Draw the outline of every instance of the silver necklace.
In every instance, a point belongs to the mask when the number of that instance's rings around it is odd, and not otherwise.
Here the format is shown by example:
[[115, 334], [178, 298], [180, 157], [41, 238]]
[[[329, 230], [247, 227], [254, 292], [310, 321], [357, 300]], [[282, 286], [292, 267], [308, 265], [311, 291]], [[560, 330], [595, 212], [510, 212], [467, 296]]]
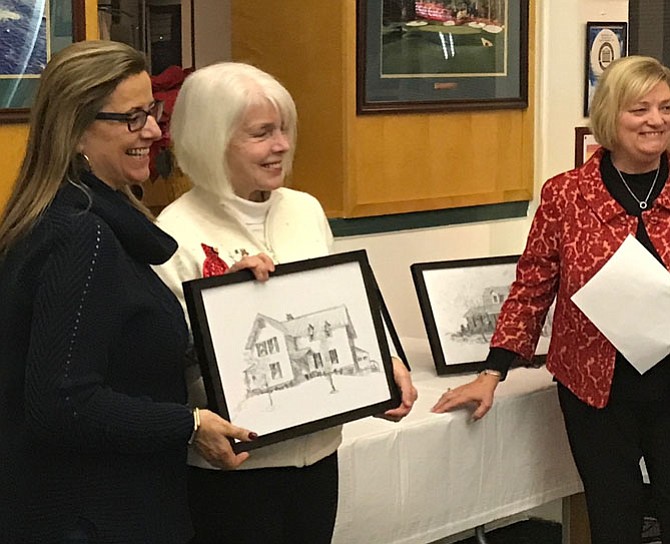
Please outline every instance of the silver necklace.
[[648, 193], [644, 200], [640, 200], [633, 192], [625, 180], [622, 174], [612, 161], [612, 165], [613, 165], [625, 187], [638, 204], [640, 209], [643, 210], [647, 209], [648, 205], [648, 201], [653, 191], [659, 175], [660, 169], [660, 164], [658, 168], [657, 168], [655, 176]]

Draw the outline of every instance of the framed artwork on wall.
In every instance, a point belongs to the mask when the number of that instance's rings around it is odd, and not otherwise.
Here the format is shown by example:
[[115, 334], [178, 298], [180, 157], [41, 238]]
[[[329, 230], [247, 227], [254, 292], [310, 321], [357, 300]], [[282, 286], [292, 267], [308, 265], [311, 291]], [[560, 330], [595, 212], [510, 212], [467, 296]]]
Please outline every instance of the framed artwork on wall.
[[[421, 263], [411, 264], [411, 270], [436, 370], [438, 375], [472, 372], [483, 370], [498, 316], [514, 280], [518, 255], [498, 257]], [[553, 306], [546, 319], [536, 354], [541, 356], [547, 354], [553, 316]]]
[[526, 108], [528, 103], [528, 0], [494, 0], [487, 2], [463, 2], [450, 4], [418, 0], [357, 0], [357, 113], [379, 113], [518, 108]]
[[627, 30], [628, 24], [624, 22], [587, 22], [586, 27], [585, 85], [584, 90], [584, 104], [583, 115], [588, 118], [591, 101], [599, 78], [603, 71], [615, 60], [628, 54]]
[[5, 4], [0, 8], [0, 123], [27, 122], [29, 115], [29, 110], [38, 87], [40, 74], [53, 54], [74, 42], [85, 39], [85, 0], [37, 0], [33, 2], [13, 2], [10, 7]]
[[585, 163], [593, 154], [599, 146], [598, 142], [595, 139], [589, 127], [579, 126], [581, 127], [575, 127], [575, 167], [578, 167]]
[[232, 423], [256, 432], [260, 436], [252, 442], [233, 442], [234, 451], [246, 451], [367, 416], [379, 414], [400, 404], [400, 396], [393, 379], [392, 363], [383, 323], [378, 292], [365, 251], [355, 251], [302, 261], [278, 265], [267, 282], [258, 282], [246, 271], [184, 282], [184, 291], [194, 338], [210, 407]]

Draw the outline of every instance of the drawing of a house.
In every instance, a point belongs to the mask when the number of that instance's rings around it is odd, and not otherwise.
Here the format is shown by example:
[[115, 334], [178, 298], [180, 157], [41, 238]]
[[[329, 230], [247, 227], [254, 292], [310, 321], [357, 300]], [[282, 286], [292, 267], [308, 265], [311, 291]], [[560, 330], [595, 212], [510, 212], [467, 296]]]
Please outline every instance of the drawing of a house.
[[[503, 304], [509, 293], [511, 286], [508, 285], [504, 286], [488, 287], [483, 290], [482, 297], [482, 304], [468, 309], [464, 315], [465, 323], [461, 327], [459, 334], [463, 336], [483, 334], [488, 335], [493, 334], [500, 311]], [[546, 317], [541, 334], [543, 336], [550, 337], [552, 328], [553, 318], [553, 314], [550, 310]]]
[[464, 316], [466, 323], [461, 326], [461, 333], [465, 335], [478, 334], [493, 334], [497, 320], [503, 303], [510, 291], [510, 285], [502, 286], [488, 287], [483, 290], [482, 297], [482, 304], [468, 309]]
[[356, 332], [345, 304], [296, 317], [288, 313], [284, 322], [259, 313], [254, 320], [245, 347], [245, 382], [248, 394], [260, 394], [294, 386], [318, 376], [337, 374], [357, 374], [371, 370], [370, 358], [367, 352], [355, 346]]

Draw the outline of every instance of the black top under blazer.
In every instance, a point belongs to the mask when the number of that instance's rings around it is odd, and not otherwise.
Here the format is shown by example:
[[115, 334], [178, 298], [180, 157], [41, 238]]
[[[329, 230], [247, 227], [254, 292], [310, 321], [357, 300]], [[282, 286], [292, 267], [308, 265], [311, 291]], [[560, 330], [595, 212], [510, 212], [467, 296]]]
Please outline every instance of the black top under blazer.
[[95, 543], [186, 543], [193, 535], [187, 508], [186, 479], [186, 446], [194, 422], [186, 401], [183, 367], [188, 334], [180, 304], [149, 266], [165, 262], [176, 249], [176, 242], [130, 205], [127, 198], [90, 174], [83, 174], [84, 189], [67, 182], [33, 229], [0, 260], [0, 540], [4, 543], [61, 543], [67, 534], [84, 532]]

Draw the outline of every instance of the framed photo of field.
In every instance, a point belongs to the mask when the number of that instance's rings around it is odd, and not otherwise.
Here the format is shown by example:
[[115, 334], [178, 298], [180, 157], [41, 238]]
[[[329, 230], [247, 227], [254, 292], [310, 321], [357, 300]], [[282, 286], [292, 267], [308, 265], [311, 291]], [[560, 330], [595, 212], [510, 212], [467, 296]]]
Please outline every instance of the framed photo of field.
[[373, 113], [522, 108], [527, 108], [528, 78], [528, 0], [494, 0], [487, 2], [459, 2], [450, 4], [419, 0], [357, 0], [357, 110], [358, 114]]

